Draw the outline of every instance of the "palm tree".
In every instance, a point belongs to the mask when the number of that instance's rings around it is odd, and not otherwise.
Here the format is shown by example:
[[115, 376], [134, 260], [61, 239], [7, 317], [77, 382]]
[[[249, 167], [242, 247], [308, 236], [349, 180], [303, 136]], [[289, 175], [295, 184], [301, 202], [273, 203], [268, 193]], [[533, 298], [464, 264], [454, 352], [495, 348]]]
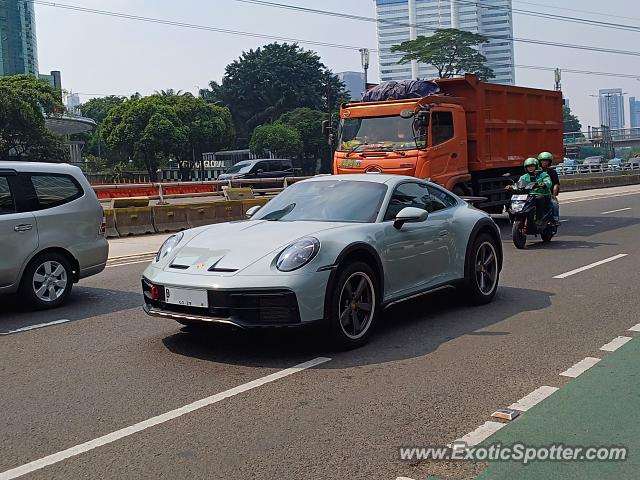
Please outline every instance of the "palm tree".
[[184, 96], [194, 96], [189, 92], [185, 92], [181, 90], [167, 89], [168, 90], [163, 90], [157, 91], [157, 89], [154, 93], [154, 95], [165, 97]]

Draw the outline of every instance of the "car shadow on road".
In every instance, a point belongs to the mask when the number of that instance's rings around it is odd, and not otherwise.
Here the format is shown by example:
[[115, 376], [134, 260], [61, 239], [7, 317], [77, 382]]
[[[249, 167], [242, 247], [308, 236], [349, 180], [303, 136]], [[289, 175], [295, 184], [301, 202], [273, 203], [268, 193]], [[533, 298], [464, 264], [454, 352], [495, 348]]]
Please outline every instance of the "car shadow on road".
[[484, 329], [523, 312], [541, 310], [551, 305], [552, 293], [536, 290], [507, 287], [501, 287], [493, 303], [482, 306], [468, 306], [461, 302], [461, 291], [453, 289], [443, 290], [387, 309], [383, 314], [369, 343], [361, 348], [345, 352], [336, 352], [327, 347], [327, 341], [320, 329], [240, 331], [218, 328], [193, 333], [184, 329], [177, 333], [164, 338], [163, 342], [168, 349], [177, 354], [209, 361], [227, 364], [281, 368], [318, 356], [327, 356], [333, 359], [317, 368], [335, 369], [377, 364], [424, 356], [438, 349], [440, 345], [464, 335], [510, 335], [510, 332], [483, 332]]
[[141, 294], [137, 292], [115, 290], [80, 286], [75, 286], [65, 303], [58, 308], [47, 310], [34, 310], [23, 304], [20, 298], [14, 295], [0, 297], [0, 333], [5, 333], [14, 330], [44, 323], [60, 320], [78, 321], [106, 314], [113, 313], [141, 306], [143, 302]]
[[[621, 229], [636, 226], [640, 224], [640, 218], [630, 217], [614, 217], [601, 215], [599, 216], [573, 216], [561, 217], [562, 222], [558, 230], [558, 235], [555, 239], [560, 239], [564, 236], [569, 237], [588, 237]], [[511, 239], [511, 225], [507, 216], [501, 215], [492, 217], [500, 229], [503, 240], [507, 241]]]

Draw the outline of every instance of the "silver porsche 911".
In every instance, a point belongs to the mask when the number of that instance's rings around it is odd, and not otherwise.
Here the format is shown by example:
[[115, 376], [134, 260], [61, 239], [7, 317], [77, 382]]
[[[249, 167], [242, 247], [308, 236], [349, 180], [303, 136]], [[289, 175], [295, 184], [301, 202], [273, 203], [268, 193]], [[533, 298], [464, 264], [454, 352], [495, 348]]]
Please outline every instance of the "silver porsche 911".
[[160, 249], [155, 260], [144, 272], [142, 282], [146, 312], [151, 315], [174, 319], [182, 324], [193, 326], [209, 323], [224, 323], [244, 328], [304, 325], [323, 321], [335, 345], [344, 349], [362, 345], [371, 334], [377, 317], [385, 307], [445, 286], [462, 288], [469, 301], [480, 304], [492, 301], [497, 289], [503, 259], [499, 229], [489, 216], [437, 185], [410, 177], [374, 174], [315, 177], [290, 186], [262, 208], [254, 207], [249, 220], [218, 224], [191, 229], [170, 237]]

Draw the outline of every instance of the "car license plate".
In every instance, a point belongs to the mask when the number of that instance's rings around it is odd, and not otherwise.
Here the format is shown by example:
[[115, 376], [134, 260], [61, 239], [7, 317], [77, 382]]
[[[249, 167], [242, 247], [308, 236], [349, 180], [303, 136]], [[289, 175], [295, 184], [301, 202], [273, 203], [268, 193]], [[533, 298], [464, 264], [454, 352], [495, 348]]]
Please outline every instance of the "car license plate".
[[513, 195], [511, 198], [512, 201], [526, 201], [528, 197], [528, 195]]
[[173, 287], [165, 287], [165, 300], [167, 303], [184, 306], [195, 307], [201, 307], [208, 308], [208, 296], [206, 290], [194, 289], [189, 289]]

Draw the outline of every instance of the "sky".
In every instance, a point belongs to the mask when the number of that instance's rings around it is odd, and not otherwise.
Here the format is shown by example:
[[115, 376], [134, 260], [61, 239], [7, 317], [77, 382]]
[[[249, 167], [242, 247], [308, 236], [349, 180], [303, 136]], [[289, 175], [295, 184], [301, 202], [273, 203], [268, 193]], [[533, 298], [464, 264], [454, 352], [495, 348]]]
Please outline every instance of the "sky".
[[[211, 80], [220, 81], [226, 65], [240, 56], [242, 52], [269, 43], [273, 40], [144, 22], [77, 11], [51, 6], [52, 2], [36, 3], [36, 13], [40, 71], [61, 70], [64, 89], [80, 93], [81, 101], [108, 94], [129, 95], [135, 92], [150, 94], [157, 90], [169, 88], [193, 92], [206, 87]], [[237, 0], [63, 0], [63, 4], [219, 28], [376, 49], [376, 23], [302, 13], [245, 3]], [[519, 37], [640, 52], [640, 31], [628, 31], [537, 18], [514, 13], [514, 36]], [[636, 56], [602, 53], [515, 42], [515, 64], [640, 75], [640, 58]], [[637, 8], [637, 0], [609, 0], [606, 4], [600, 0], [565, 0], [555, 3], [551, 0], [514, 0], [513, 9], [531, 10], [640, 27], [640, 12]], [[640, 96], [640, 80], [564, 73], [562, 83], [564, 94], [586, 130], [587, 125], [598, 125], [597, 98], [589, 97], [603, 88], [621, 88], [628, 94], [625, 100], [626, 123], [629, 127], [628, 96]], [[375, 16], [374, 0], [280, 0], [284, 3], [371, 17]], [[355, 50], [301, 44], [302, 48], [314, 49], [333, 72], [361, 69], [359, 53]], [[552, 89], [554, 84], [553, 72], [516, 69], [516, 85]], [[369, 80], [377, 81], [379, 73], [376, 53], [372, 52]], [[635, 12], [636, 18], [628, 18], [628, 12]]]

